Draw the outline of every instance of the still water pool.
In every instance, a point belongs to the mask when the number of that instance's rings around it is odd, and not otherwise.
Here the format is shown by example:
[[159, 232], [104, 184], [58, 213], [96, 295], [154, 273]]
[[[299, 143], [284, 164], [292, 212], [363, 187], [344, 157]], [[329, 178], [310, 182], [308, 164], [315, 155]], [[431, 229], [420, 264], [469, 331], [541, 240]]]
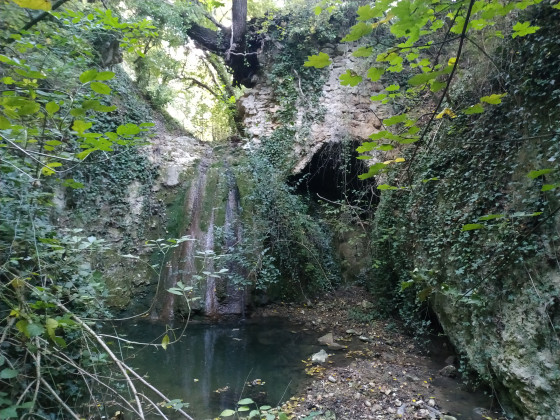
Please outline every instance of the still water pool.
[[[123, 349], [127, 362], [169, 397], [173, 399], [181, 399], [191, 405], [185, 410], [197, 420], [217, 417], [224, 408], [235, 408], [236, 402], [243, 398], [250, 397], [261, 405], [266, 404], [274, 406], [291, 397], [306, 378], [302, 361], [318, 350], [317, 335], [303, 331], [281, 319], [267, 319], [224, 322], [217, 324], [189, 324], [182, 339], [166, 349], [152, 347]], [[165, 332], [165, 325], [145, 322], [120, 326], [117, 330], [126, 327], [128, 340], [149, 342]]]

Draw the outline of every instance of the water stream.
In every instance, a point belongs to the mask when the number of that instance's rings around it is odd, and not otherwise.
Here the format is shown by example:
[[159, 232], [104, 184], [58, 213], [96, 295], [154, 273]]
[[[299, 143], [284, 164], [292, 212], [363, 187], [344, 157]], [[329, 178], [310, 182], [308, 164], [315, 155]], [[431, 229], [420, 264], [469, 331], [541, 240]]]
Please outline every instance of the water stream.
[[[160, 347], [122, 348], [123, 354], [131, 366], [172, 399], [180, 399], [190, 404], [186, 410], [197, 420], [214, 419], [225, 409], [234, 409], [241, 398], [251, 398], [260, 405], [278, 405], [301, 391], [313, 379], [304, 373], [303, 361], [322, 348], [316, 339], [321, 334], [302, 329], [301, 325], [293, 324], [282, 318], [256, 318], [258, 319], [221, 321], [217, 323], [190, 323], [182, 339], [164, 350]], [[432, 394], [444, 410], [463, 420], [481, 420], [474, 407], [490, 408], [492, 401], [481, 392], [471, 393], [462, 389], [459, 381], [434, 375]], [[117, 328], [121, 334], [125, 331], [129, 340], [149, 342], [166, 331], [165, 323], [144, 322], [120, 324]], [[433, 359], [415, 358], [414, 364], [435, 373], [445, 364], [435, 356]], [[338, 352], [331, 357], [335, 366], [346, 366], [352, 360], [345, 357], [345, 352]], [[357, 341], [349, 343], [349, 350], [363, 348], [363, 343]]]
[[[169, 346], [166, 351], [161, 348], [147, 347], [143, 349], [124, 349], [124, 354], [131, 366], [138, 368], [139, 373], [147, 376], [148, 380], [171, 398], [177, 398], [189, 403], [188, 413], [198, 420], [215, 418], [226, 408], [233, 409], [241, 398], [249, 397], [261, 404], [276, 405], [294, 394], [303, 381], [308, 380], [302, 361], [318, 350], [317, 335], [297, 330], [283, 319], [268, 319], [225, 322], [219, 324], [191, 323], [181, 341]], [[165, 331], [165, 324], [144, 322], [125, 326], [128, 331], [128, 339], [150, 341]]]

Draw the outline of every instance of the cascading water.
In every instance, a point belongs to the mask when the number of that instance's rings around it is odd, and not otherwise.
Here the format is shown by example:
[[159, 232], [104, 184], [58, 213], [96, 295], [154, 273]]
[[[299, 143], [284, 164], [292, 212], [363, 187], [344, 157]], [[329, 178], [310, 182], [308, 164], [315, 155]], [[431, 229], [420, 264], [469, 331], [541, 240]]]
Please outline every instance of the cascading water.
[[[180, 236], [189, 236], [191, 240], [180, 243], [167, 263], [164, 275], [160, 282], [152, 315], [152, 319], [173, 320], [177, 310], [185, 312], [191, 309], [203, 311], [205, 315], [212, 316], [244, 313], [247, 291], [228, 281], [227, 273], [219, 277], [214, 273], [216, 269], [215, 258], [223, 249], [228, 250], [234, 247], [242, 238], [242, 231], [240, 197], [234, 174], [228, 167], [225, 171], [220, 165], [216, 165], [216, 159], [209, 153], [200, 162], [195, 179], [191, 182], [190, 187], [182, 216], [189, 221]], [[175, 287], [179, 282], [183, 285], [192, 287], [191, 297], [196, 298], [188, 308], [185, 299], [166, 291]], [[223, 240], [216, 244], [215, 232], [223, 221]], [[226, 267], [229, 273], [234, 272], [240, 274], [240, 268], [230, 262]]]

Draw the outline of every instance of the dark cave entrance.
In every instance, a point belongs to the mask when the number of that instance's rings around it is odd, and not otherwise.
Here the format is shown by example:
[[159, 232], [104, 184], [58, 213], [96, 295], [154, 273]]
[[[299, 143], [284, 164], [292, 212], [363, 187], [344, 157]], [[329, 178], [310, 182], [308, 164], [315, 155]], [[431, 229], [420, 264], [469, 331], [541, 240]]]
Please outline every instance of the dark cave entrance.
[[358, 154], [355, 149], [360, 145], [360, 141], [345, 141], [341, 142], [323, 144], [301, 172], [291, 177], [290, 182], [299, 194], [306, 195], [314, 201], [321, 200], [336, 203], [344, 203], [358, 206], [364, 211], [373, 211], [378, 202], [378, 193], [374, 179], [360, 180], [357, 176], [368, 171], [367, 161], [357, 159]]

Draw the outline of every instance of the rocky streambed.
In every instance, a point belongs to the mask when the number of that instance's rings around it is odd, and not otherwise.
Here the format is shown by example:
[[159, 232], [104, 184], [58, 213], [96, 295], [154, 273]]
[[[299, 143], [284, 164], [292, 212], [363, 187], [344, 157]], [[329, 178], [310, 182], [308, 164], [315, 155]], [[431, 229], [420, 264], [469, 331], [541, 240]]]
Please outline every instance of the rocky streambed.
[[421, 351], [412, 338], [402, 333], [399, 325], [394, 321], [382, 321], [365, 319], [373, 306], [364, 290], [352, 287], [321, 298], [320, 302], [300, 305], [290, 304], [273, 304], [260, 309], [253, 315], [259, 317], [280, 316], [302, 324], [302, 329], [324, 334], [318, 341], [325, 347], [304, 361], [306, 371], [313, 379], [283, 406], [284, 411], [292, 414], [294, 418], [339, 419], [349, 420], [362, 419], [422, 419], [467, 420], [500, 419], [501, 410], [497, 401], [481, 391], [467, 392], [458, 376], [457, 359], [447, 344], [441, 340], [428, 346], [431, 352]]

